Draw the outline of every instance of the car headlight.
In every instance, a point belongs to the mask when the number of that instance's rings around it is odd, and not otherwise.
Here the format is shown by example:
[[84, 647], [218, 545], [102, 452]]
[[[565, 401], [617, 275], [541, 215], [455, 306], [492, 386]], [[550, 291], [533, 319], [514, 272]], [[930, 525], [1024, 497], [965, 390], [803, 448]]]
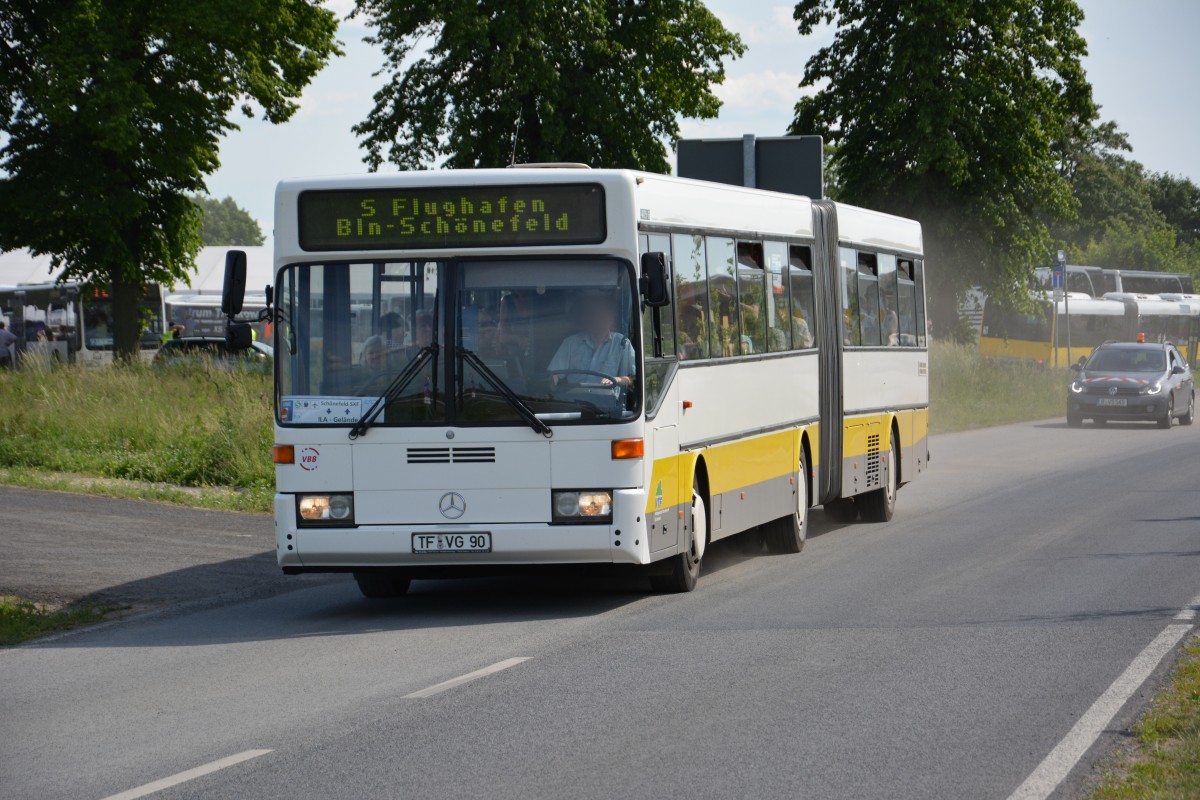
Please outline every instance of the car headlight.
[[1074, 393], [1078, 394], [1083, 392], [1084, 388], [1082, 384], [1077, 381], [1070, 383], [1070, 390]]
[[612, 492], [607, 490], [555, 490], [551, 492], [552, 521], [562, 523], [608, 523], [612, 521]]
[[1162, 386], [1161, 382], [1157, 382], [1152, 385], [1147, 387], [1143, 390], [1145, 394], [1151, 395], [1155, 395], [1159, 394], [1162, 390]]
[[349, 493], [337, 494], [305, 494], [297, 495], [297, 526], [354, 526], [354, 510], [353, 495]]

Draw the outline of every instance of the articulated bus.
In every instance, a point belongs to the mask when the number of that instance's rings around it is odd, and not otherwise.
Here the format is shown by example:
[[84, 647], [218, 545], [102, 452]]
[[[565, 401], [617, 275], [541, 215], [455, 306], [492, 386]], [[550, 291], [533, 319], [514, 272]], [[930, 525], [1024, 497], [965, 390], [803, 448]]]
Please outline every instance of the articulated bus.
[[[928, 468], [928, 361], [921, 229], [918, 223], [827, 201], [628, 171], [529, 167], [500, 170], [445, 171], [282, 182], [276, 195], [274, 299], [277, 558], [285, 573], [351, 571], [366, 597], [403, 595], [413, 578], [543, 564], [639, 564], [658, 591], [690, 591], [709, 542], [744, 532], [778, 552], [799, 552], [805, 541], [810, 506], [821, 503], [841, 520], [891, 518], [898, 489]], [[237, 286], [238, 253], [230, 252], [226, 287]], [[226, 311], [238, 312], [236, 288], [226, 294]]]
[[1194, 364], [1197, 360], [1197, 341], [1200, 337], [1200, 297], [1193, 295], [1144, 295], [1110, 292], [1097, 299], [1072, 291], [1069, 301], [1069, 341], [1066, 302], [1055, 300], [1056, 313], [1051, 312], [1052, 302], [1040, 292], [1029, 310], [1014, 310], [990, 301], [985, 302], [979, 343], [980, 353], [987, 358], [1022, 361], [1044, 366], [1066, 366], [1088, 356], [1095, 347], [1107, 341], [1133, 341], [1140, 333], [1147, 341], [1172, 342]]
[[[221, 309], [221, 296], [212, 294], [188, 293], [168, 294], [165, 300], [166, 318], [169, 324], [180, 324], [183, 328], [183, 336], [220, 337], [225, 335], [227, 320]], [[264, 294], [247, 294], [244, 300], [242, 311], [237, 315], [235, 321], [250, 324], [254, 329], [254, 338], [265, 341], [269, 332], [266, 321], [260, 319], [260, 312], [266, 308], [266, 299]]]
[[[24, 357], [51, 363], [76, 363], [99, 365], [111, 363], [113, 358], [112, 302], [105, 289], [72, 281], [58, 283], [22, 284], [0, 288], [0, 307], [12, 332], [25, 338]], [[157, 284], [148, 284], [141, 307], [142, 320], [141, 357], [148, 362], [161, 343], [164, 326], [164, 308], [162, 292]]]

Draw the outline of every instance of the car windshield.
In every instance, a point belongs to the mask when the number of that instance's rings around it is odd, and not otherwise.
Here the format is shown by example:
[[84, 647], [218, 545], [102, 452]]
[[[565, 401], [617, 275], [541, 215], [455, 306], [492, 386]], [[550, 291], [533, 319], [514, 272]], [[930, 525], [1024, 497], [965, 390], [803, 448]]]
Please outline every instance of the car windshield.
[[369, 427], [438, 424], [526, 424], [537, 429], [572, 422], [617, 422], [637, 416], [641, 397], [635, 300], [629, 264], [608, 258], [573, 260], [495, 260], [312, 264], [290, 266], [280, 273], [275, 318], [278, 377], [278, 414], [281, 424], [356, 426], [355, 434]]
[[1165, 370], [1165, 355], [1163, 351], [1149, 348], [1100, 348], [1095, 351], [1085, 365], [1085, 370], [1096, 371], [1125, 372], [1161, 372]]

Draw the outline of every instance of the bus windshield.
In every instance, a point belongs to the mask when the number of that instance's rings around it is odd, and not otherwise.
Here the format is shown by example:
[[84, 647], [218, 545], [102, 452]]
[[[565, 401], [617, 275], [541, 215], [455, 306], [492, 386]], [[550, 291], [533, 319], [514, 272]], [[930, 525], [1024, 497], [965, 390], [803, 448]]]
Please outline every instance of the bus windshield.
[[308, 264], [287, 267], [280, 273], [276, 310], [278, 418], [281, 424], [352, 426], [369, 413], [371, 426], [453, 424], [528, 425], [533, 415], [544, 424], [621, 422], [634, 418], [640, 410], [641, 388], [635, 299], [630, 266], [625, 262], [606, 259], [574, 260], [492, 260]]

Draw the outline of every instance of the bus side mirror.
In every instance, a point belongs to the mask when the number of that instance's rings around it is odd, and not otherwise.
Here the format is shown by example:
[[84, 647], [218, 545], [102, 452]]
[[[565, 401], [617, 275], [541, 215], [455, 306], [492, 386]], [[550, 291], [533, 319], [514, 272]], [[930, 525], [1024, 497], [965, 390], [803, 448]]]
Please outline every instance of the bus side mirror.
[[229, 250], [226, 255], [221, 311], [228, 317], [233, 317], [242, 311], [247, 277], [247, 257], [245, 251], [235, 250]]
[[639, 282], [639, 290], [646, 304], [651, 307], [664, 307], [671, 304], [671, 284], [669, 271], [665, 254], [661, 252], [648, 252], [641, 255], [641, 276]]

